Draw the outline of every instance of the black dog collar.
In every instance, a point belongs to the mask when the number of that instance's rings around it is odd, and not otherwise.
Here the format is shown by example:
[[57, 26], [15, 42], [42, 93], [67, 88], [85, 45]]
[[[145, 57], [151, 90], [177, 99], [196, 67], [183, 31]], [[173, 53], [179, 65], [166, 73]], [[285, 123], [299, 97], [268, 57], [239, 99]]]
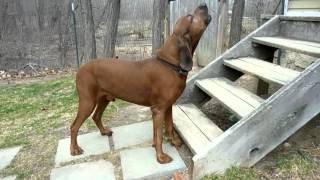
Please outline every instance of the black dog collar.
[[177, 74], [187, 77], [189, 71], [187, 71], [181, 68], [181, 67], [171, 63], [159, 57], [156, 57], [157, 60], [161, 62], [161, 63], [165, 65], [177, 73]]

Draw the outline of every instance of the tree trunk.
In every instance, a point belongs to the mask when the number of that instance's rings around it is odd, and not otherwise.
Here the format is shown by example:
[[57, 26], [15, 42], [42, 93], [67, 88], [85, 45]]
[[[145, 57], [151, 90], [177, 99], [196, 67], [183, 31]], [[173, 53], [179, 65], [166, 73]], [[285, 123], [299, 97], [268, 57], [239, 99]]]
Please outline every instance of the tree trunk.
[[233, 5], [232, 14], [232, 18], [231, 22], [230, 33], [229, 48], [231, 47], [241, 40], [242, 22], [243, 15], [244, 11], [245, 4], [245, 0], [235, 0]]
[[64, 3], [60, 3], [62, 2], [55, 4], [55, 11], [53, 17], [58, 19], [58, 37], [59, 41], [58, 44], [58, 48], [60, 53], [59, 58], [60, 56], [60, 66], [64, 68], [71, 65], [73, 63], [71, 62], [67, 62], [67, 53], [69, 49], [68, 44], [68, 34], [70, 33], [69, 30], [70, 24], [69, 26], [69, 21], [67, 21], [69, 12], [68, 13], [68, 8], [64, 7]]
[[167, 4], [166, 2], [165, 15], [165, 31], [164, 29], [165, 33], [165, 41], [169, 36], [170, 38], [170, 0]]
[[120, 12], [120, 0], [107, 0], [105, 12], [105, 16], [106, 28], [104, 46], [104, 53], [105, 57], [114, 57], [116, 40], [118, 27], [118, 23]]
[[255, 3], [257, 3], [256, 6], [256, 13], [255, 11], [256, 17], [257, 26], [258, 28], [261, 24], [261, 15], [263, 12], [264, 4], [263, 0], [259, 0]]
[[229, 0], [220, 0], [219, 7], [219, 15], [218, 34], [217, 41], [216, 56], [218, 56], [222, 54], [227, 48], [227, 44], [225, 43], [227, 38], [226, 39], [227, 33], [227, 27], [229, 20], [228, 14], [229, 4]]
[[153, 7], [153, 14], [152, 37], [152, 55], [155, 55], [157, 50], [158, 49], [163, 45], [164, 41], [165, 22], [165, 19], [166, 9], [168, 1], [166, 0], [154, 0]]
[[44, 0], [37, 0], [36, 3], [36, 7], [37, 13], [38, 23], [39, 29], [41, 32], [44, 28], [45, 20], [44, 22], [44, 18], [45, 12], [44, 14], [45, 7], [44, 9], [45, 4]]
[[0, 1], [0, 23], [1, 21], [0, 26], [0, 40], [2, 40], [3, 36], [5, 36], [6, 31], [7, 17], [7, 11], [9, 6], [9, 2], [4, 1]]
[[91, 0], [86, 0], [82, 1], [83, 8], [84, 28], [84, 56], [83, 58], [84, 62], [87, 62], [97, 57], [96, 54], [96, 46], [95, 35], [94, 22], [92, 8], [92, 4]]

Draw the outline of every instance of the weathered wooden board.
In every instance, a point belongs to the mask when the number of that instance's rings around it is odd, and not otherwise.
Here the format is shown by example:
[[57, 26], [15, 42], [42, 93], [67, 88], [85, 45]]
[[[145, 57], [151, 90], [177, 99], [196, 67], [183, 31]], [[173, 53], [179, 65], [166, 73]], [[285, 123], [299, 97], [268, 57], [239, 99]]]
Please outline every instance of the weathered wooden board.
[[320, 22], [320, 17], [316, 16], [282, 16], [284, 15], [280, 16], [280, 20], [283, 21], [295, 21], [296, 23], [300, 21], [301, 22]]
[[320, 101], [320, 58], [315, 63], [311, 65], [296, 79], [284, 87], [273, 95], [260, 106], [254, 113], [243, 119], [226, 131], [215, 140], [208, 151], [197, 155], [193, 158], [194, 164], [193, 175], [193, 179], [199, 179], [206, 174], [217, 173], [221, 173], [233, 166], [252, 166], [286, 139], [313, 118], [320, 113], [319, 103]]
[[228, 60], [225, 60], [225, 65], [238, 70], [242, 72], [257, 76], [258, 77], [268, 82], [275, 82], [279, 84], [283, 85], [288, 83], [297, 77], [300, 73], [296, 71], [285, 68], [259, 59], [250, 57], [245, 57], [247, 58], [240, 58]]
[[280, 33], [279, 22], [279, 16], [276, 16], [246, 37], [234, 46], [228, 50], [221, 56], [202, 69], [200, 72], [187, 81], [187, 85], [182, 96], [179, 98], [178, 103], [181, 104], [190, 103], [199, 104], [207, 97], [199, 88], [195, 87], [195, 81], [201, 79], [219, 77], [227, 77], [228, 79], [235, 80], [243, 74], [237, 71], [230, 68], [224, 66], [224, 59], [228, 59], [241, 57], [246, 56], [252, 56], [261, 58], [265, 57], [267, 52], [270, 53], [268, 48], [261, 49], [253, 48], [251, 38], [255, 36], [274, 36]]
[[257, 96], [242, 88], [233, 84], [227, 80], [222, 78], [211, 78], [209, 79], [197, 80], [196, 85], [205, 92], [212, 97], [214, 97], [219, 100], [222, 104], [223, 105], [232, 112], [236, 114], [239, 118], [245, 117], [253, 111], [260, 105], [263, 100]]
[[320, 12], [316, 14], [311, 17], [307, 13], [301, 12], [302, 16], [280, 16], [281, 23], [280, 24], [280, 32], [278, 36], [286, 37], [294, 39], [301, 39], [305, 41], [309, 41], [316, 42], [320, 43], [320, 33], [316, 33], [320, 31], [320, 16], [319, 16]]
[[255, 108], [258, 108], [264, 101], [265, 100], [247, 90], [243, 88], [231, 81], [225, 78], [215, 78], [213, 79], [212, 79], [215, 83], [222, 87], [231, 93], [238, 96], [241, 99], [247, 103]]
[[255, 37], [251, 39], [254, 41], [252, 42], [254, 42], [268, 46], [275, 47], [277, 48], [290, 50], [294, 51], [313, 56], [320, 57], [320, 43], [314, 43], [316, 42], [298, 40], [285, 38], [283, 37]]
[[289, 2], [288, 8], [291, 10], [294, 9], [320, 9], [320, 1], [318, 0], [297, 1], [292, 0], [290, 1]]
[[180, 108], [189, 118], [200, 131], [207, 137], [209, 141], [212, 141], [217, 137], [223, 133], [223, 131], [215, 124], [199, 109], [194, 105], [192, 104], [181, 104], [183, 105], [178, 105]]
[[204, 148], [208, 147], [208, 146], [210, 142], [204, 134], [200, 131], [198, 127], [194, 125], [194, 124], [186, 114], [181, 110], [179, 106], [173, 106], [173, 120], [175, 129], [176, 129], [181, 136], [192, 152], [194, 154], [196, 154], [200, 152], [200, 151], [204, 151]]
[[271, 63], [263, 60], [257, 59], [259, 58], [247, 57], [242, 57], [238, 59], [240, 59], [247, 62], [254, 64], [258, 66], [263, 67], [275, 73], [281, 74], [290, 78], [293, 80], [294, 79], [300, 75], [300, 72], [290, 69], [280, 66], [276, 64]]

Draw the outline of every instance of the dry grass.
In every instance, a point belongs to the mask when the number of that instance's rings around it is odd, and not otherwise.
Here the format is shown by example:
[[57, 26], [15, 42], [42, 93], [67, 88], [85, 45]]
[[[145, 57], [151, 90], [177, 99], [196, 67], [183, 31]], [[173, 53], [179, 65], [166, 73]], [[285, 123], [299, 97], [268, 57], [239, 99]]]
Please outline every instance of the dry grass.
[[[0, 92], [0, 148], [12, 147], [13, 146], [22, 145], [23, 147], [11, 165], [2, 171], [0, 171], [0, 176], [14, 175], [18, 175], [18, 179], [48, 179], [50, 171], [54, 165], [54, 157], [56, 150], [58, 140], [69, 135], [69, 127], [75, 115], [77, 107], [78, 99], [75, 87], [74, 78], [72, 75], [58, 79], [38, 84], [13, 86], [7, 87], [1, 87]], [[110, 104], [104, 114], [103, 120], [110, 119], [113, 113], [128, 103], [121, 101], [117, 101]], [[96, 128], [92, 120], [87, 120], [81, 129], [81, 132], [86, 132]]]

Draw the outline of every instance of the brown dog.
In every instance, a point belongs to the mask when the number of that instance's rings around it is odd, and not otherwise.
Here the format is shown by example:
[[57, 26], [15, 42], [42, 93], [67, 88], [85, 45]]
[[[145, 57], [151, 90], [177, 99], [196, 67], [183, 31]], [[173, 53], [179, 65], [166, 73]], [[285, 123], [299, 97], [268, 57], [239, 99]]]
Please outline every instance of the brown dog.
[[109, 102], [117, 98], [140, 105], [148, 106], [151, 108], [153, 120], [153, 140], [156, 151], [157, 159], [159, 163], [168, 163], [173, 160], [169, 155], [165, 154], [162, 149], [162, 132], [163, 122], [165, 122], [166, 131], [172, 144], [179, 148], [181, 141], [174, 137], [172, 114], [172, 106], [185, 88], [187, 75], [193, 66], [192, 57], [196, 47], [203, 33], [211, 20], [206, 4], [202, 4], [196, 9], [193, 15], [182, 16], [176, 23], [173, 33], [158, 51], [157, 57], [136, 62], [124, 61], [113, 59], [94, 60], [82, 66], [77, 73], [76, 78], [76, 83], [79, 99], [79, 104], [77, 116], [71, 126], [71, 145], [70, 147], [71, 155], [78, 155], [83, 153], [77, 142], [77, 134], [80, 127], [83, 123], [91, 114], [95, 110], [93, 118], [102, 135], [112, 135], [112, 131], [108, 128], [103, 126], [101, 119], [102, 114]]

